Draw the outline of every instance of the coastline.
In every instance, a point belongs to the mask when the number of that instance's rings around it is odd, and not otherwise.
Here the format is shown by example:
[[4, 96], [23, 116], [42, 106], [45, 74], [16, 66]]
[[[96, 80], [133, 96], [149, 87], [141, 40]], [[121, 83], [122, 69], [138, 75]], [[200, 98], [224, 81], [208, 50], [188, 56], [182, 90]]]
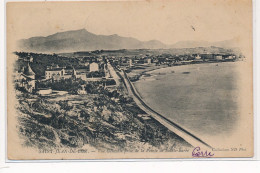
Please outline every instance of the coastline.
[[[205, 146], [209, 148], [213, 147], [213, 143], [208, 142], [205, 138], [184, 125], [175, 120], [175, 117], [168, 117], [167, 113], [161, 112], [159, 106], [159, 111], [157, 106], [165, 105], [163, 111], [177, 104], [165, 104], [165, 100], [160, 100], [160, 96], [152, 97], [152, 99], [160, 101], [156, 105], [150, 104], [143, 92], [137, 86], [133, 93], [139, 97], [131, 97], [131, 91], [124, 80], [116, 80], [115, 86], [111, 87], [105, 87], [97, 83], [86, 84], [87, 95], [75, 95], [71, 92], [63, 98], [64, 96], [55, 95], [53, 98], [40, 96], [28, 93], [23, 93], [26, 95], [20, 95], [20, 104], [18, 108], [21, 114], [19, 119], [20, 131], [19, 135], [24, 137], [28, 146], [35, 146], [41, 148], [73, 148], [78, 149], [87, 147], [92, 149], [96, 152], [137, 152], [141, 151], [150, 152], [171, 152], [183, 148], [187, 148], [187, 151], [196, 146]], [[161, 79], [166, 78], [170, 75], [187, 77], [194, 73], [186, 69], [191, 67], [208, 66], [223, 66], [219, 64], [229, 64], [222, 62], [216, 62], [214, 63], [207, 63], [189, 64], [174, 66], [163, 65], [157, 66], [154, 64], [141, 64], [134, 66], [131, 72], [132, 76], [137, 75], [139, 79], [133, 84], [129, 82], [133, 86], [143, 82], [158, 82], [165, 86], [160, 86], [160, 89], [171, 85], [161, 82]], [[172, 95], [166, 90], [166, 103], [176, 99], [176, 97], [168, 97]], [[110, 72], [114, 78], [121, 71], [112, 71], [113, 67], [108, 64]], [[181, 121], [193, 120], [194, 117], [185, 117], [181, 116]], [[180, 92], [185, 97], [194, 94], [189, 91], [186, 93]], [[179, 114], [182, 110], [177, 108], [177, 111], [171, 111], [174, 115]], [[158, 90], [151, 90], [151, 93], [165, 94]], [[179, 102], [184, 105], [190, 104], [184, 99]], [[32, 129], [38, 126], [42, 127], [40, 132]], [[43, 133], [44, 140], [39, 140], [39, 133]], [[176, 82], [176, 77], [169, 80], [175, 83], [181, 83], [182, 81]], [[183, 72], [179, 73], [177, 69], [185, 69]], [[27, 97], [32, 97], [32, 99], [26, 100]], [[29, 140], [31, 136], [35, 137], [30, 141]], [[199, 128], [204, 126], [196, 125]], [[75, 83], [80, 80], [75, 79]], [[201, 118], [198, 120], [203, 120], [206, 118]], [[209, 124], [214, 126], [214, 122]], [[69, 131], [64, 129], [69, 127]], [[60, 120], [63, 124], [59, 125]], [[198, 85], [204, 85], [203, 82]], [[145, 88], [150, 85], [144, 85]], [[205, 132], [210, 131], [203, 129]]]
[[[237, 112], [238, 108], [238, 105], [236, 97], [237, 93], [236, 82], [237, 78], [235, 77], [237, 74], [236, 69], [242, 62], [221, 62], [223, 63], [197, 64], [165, 68], [156, 69], [148, 72], [150, 76], [146, 78], [144, 76], [137, 81], [133, 83], [141, 98], [156, 111], [173, 121], [176, 122], [189, 131], [197, 136], [201, 137], [205, 141], [211, 145], [214, 137], [221, 139], [225, 131], [225, 135], [232, 134], [232, 130], [241, 115]], [[196, 84], [196, 80], [201, 81], [204, 85]], [[210, 87], [212, 82], [217, 87], [215, 88]], [[215, 75], [214, 72], [219, 72], [219, 75]], [[202, 82], [200, 78], [205, 78]], [[175, 72], [171, 73], [174, 68]], [[210, 73], [206, 71], [210, 69]], [[198, 118], [201, 116], [205, 118]]]
[[131, 82], [135, 82], [139, 80], [140, 80], [141, 77], [145, 75], [146, 75], [147, 72], [149, 72], [160, 69], [170, 67], [165, 65], [157, 66], [156, 67], [153, 63], [153, 65], [147, 65], [139, 66], [139, 68], [145, 68], [143, 69], [131, 69], [129, 73], [127, 73], [128, 76], [131, 81]]
[[[135, 69], [131, 69], [127, 74], [131, 81], [132, 82], [134, 83], [140, 80], [143, 76], [147, 75], [151, 75], [148, 73], [151, 73], [157, 70], [158, 70], [177, 67], [185, 67], [198, 65], [207, 64], [214, 64], [231, 63], [238, 63], [243, 61], [228, 61], [224, 62], [218, 61], [220, 62], [215, 61], [217, 62], [206, 62], [202, 63], [188, 64], [184, 64], [175, 66], [159, 65], [161, 66], [150, 65], [150, 66], [148, 65], [148, 67], [152, 67], [150, 68], [144, 68], [144, 70], [141, 70], [139, 71]], [[133, 80], [131, 78], [137, 78]], [[146, 64], [145, 67], [147, 67], [147, 66]]]
[[182, 138], [193, 146], [200, 146], [204, 148], [212, 148], [212, 147], [193, 134], [188, 131], [179, 125], [175, 123], [176, 122], [170, 120], [166, 117], [157, 112], [145, 103], [139, 95], [137, 91], [129, 79], [126, 73], [123, 70], [122, 79], [123, 80], [125, 81], [128, 92], [132, 97], [136, 104], [145, 112], [171, 131], [175, 134]]

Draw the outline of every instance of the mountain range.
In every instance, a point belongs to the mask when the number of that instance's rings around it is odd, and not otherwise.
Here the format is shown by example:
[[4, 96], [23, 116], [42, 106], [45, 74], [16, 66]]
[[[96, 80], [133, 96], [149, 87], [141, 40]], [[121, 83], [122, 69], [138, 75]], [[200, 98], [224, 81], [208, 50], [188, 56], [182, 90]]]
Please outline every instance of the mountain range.
[[51, 53], [74, 52], [81, 51], [106, 50], [131, 49], [160, 49], [183, 48], [206, 47], [213, 46], [227, 48], [237, 47], [235, 39], [217, 42], [197, 41], [181, 41], [174, 44], [170, 45], [165, 44], [157, 40], [143, 41], [130, 37], [123, 37], [116, 34], [112, 35], [97, 35], [87, 31], [86, 29], [80, 29], [71, 31], [59, 32], [55, 34], [44, 37], [32, 37], [27, 39], [23, 39], [18, 41], [18, 46], [21, 51], [33, 52], [44, 53]]

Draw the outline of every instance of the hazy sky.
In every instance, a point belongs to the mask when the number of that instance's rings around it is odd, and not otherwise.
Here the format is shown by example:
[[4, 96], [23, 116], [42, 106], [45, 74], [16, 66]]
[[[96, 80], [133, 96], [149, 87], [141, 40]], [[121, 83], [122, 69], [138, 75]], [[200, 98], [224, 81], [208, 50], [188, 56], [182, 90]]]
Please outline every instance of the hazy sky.
[[7, 18], [8, 28], [12, 30], [13, 35], [16, 39], [27, 38], [34, 36], [45, 36], [59, 32], [70, 30], [75, 30], [84, 28], [93, 33], [105, 35], [117, 34], [121, 36], [133, 37], [143, 41], [156, 39], [168, 44], [186, 40], [195, 40], [218, 41], [235, 38], [250, 37], [251, 31], [251, 0], [241, 0], [237, 1], [231, 0], [174, 0], [168, 1], [153, 2], [149, 1], [137, 2], [96, 2], [74, 3], [65, 2], [63, 3], [10, 3], [7, 6]]

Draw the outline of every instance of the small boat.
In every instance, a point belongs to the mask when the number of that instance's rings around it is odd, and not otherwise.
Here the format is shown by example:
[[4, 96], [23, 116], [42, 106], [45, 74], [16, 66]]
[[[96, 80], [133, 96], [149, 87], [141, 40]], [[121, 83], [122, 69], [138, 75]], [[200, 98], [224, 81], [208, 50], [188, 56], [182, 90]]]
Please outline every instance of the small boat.
[[182, 74], [190, 74], [190, 72], [182, 72]]

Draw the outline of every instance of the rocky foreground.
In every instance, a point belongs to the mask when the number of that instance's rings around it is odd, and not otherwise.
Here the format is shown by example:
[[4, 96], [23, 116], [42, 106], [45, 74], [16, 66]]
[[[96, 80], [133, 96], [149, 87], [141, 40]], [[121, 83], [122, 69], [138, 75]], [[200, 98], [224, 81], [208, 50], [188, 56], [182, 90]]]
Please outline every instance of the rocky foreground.
[[117, 91], [111, 91], [104, 89], [99, 89], [98, 94], [92, 93], [85, 95], [76, 95], [68, 94], [65, 96], [48, 96], [43, 97], [17, 91], [17, 96], [19, 103], [17, 107], [19, 113], [18, 120], [18, 128], [20, 136], [24, 139], [24, 146], [40, 149], [69, 148], [87, 148], [99, 152], [169, 152], [192, 147], [187, 142], [167, 129], [140, 109], [130, 97]]

